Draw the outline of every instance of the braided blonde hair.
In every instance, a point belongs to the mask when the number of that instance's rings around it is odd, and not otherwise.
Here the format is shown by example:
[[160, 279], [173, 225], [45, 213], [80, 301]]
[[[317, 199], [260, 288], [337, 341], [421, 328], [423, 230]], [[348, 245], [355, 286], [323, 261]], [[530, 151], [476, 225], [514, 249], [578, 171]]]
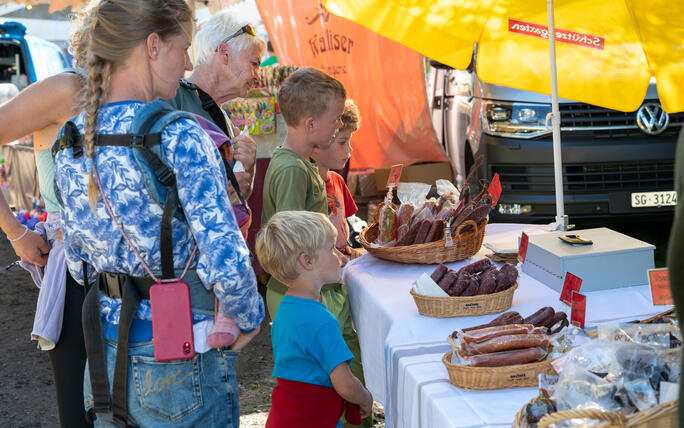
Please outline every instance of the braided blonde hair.
[[192, 21], [193, 17], [192, 12], [185, 0], [93, 0], [77, 17], [77, 28], [70, 41], [70, 48], [76, 60], [77, 65], [84, 68], [88, 77], [81, 95], [81, 104], [85, 112], [85, 139], [86, 165], [89, 175], [88, 198], [91, 209], [95, 209], [98, 199], [97, 187], [94, 178], [92, 166], [95, 158], [95, 141], [99, 108], [108, 95], [111, 72], [128, 57], [133, 49], [146, 41], [149, 34], [156, 33], [162, 39], [179, 34], [183, 31], [183, 25]]

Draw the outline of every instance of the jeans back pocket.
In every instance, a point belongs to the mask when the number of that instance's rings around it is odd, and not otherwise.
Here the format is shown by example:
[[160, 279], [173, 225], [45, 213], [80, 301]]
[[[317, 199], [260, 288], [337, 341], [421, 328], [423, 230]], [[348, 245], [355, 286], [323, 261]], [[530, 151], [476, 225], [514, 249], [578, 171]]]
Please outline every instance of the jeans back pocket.
[[195, 355], [194, 359], [163, 362], [156, 361], [154, 357], [142, 356], [131, 356], [132, 369], [139, 402], [142, 408], [170, 422], [176, 422], [202, 407], [202, 399], [199, 368], [199, 355]]

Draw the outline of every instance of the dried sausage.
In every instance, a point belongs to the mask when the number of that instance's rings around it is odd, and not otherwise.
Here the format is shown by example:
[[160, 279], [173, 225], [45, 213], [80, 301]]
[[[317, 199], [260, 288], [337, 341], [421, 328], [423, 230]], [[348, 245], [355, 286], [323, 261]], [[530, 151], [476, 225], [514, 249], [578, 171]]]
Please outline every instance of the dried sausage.
[[467, 274], [463, 273], [460, 274], [454, 271], [449, 271], [449, 273], [454, 272], [457, 277], [457, 279], [448, 292], [450, 296], [460, 296], [467, 289], [470, 284], [470, 280], [471, 276]]
[[519, 334], [527, 334], [534, 330], [534, 326], [530, 324], [511, 324], [509, 325], [497, 326], [468, 331], [469, 332], [463, 334], [463, 341], [467, 343], [478, 343], [500, 336]]
[[511, 335], [499, 336], [480, 343], [471, 343], [467, 344], [467, 350], [469, 354], [474, 355], [485, 354], [497, 352], [543, 346], [548, 346], [549, 341], [546, 335], [542, 334], [513, 334]]
[[479, 288], [479, 282], [478, 282], [476, 277], [472, 276], [471, 276], [469, 280], [469, 282], [468, 286], [462, 294], [461, 292], [461, 296], [473, 296], [478, 294]]
[[480, 286], [479, 289], [478, 294], [482, 295], [485, 294], [489, 294], [493, 293], [496, 289], [496, 274], [497, 270], [495, 268], [486, 271], [482, 273], [479, 279]]
[[467, 357], [462, 357], [466, 364], [466, 365], [478, 367], [493, 367], [524, 364], [539, 361], [546, 357], [548, 350], [540, 347], [533, 348], [521, 349], [503, 352], [479, 355]]
[[438, 219], [433, 221], [425, 242], [434, 242], [440, 240], [443, 236], [445, 223], [442, 219]]
[[512, 286], [517, 280], [518, 276], [518, 272], [515, 266], [514, 266], [509, 263], [505, 263], [500, 270], [496, 280], [497, 284], [496, 292], [500, 292], [505, 290]]
[[447, 272], [438, 283], [438, 284], [445, 292], [449, 293], [450, 289], [452, 288], [454, 283], [456, 282], [457, 278], [454, 271], [447, 271]]
[[415, 238], [421, 226], [422, 222], [427, 220], [423, 220], [414, 222], [404, 237], [397, 242], [397, 246], [411, 245]]
[[427, 236], [430, 230], [432, 224], [430, 220], [421, 220], [420, 227], [414, 240], [412, 243], [413, 245], [426, 243]]
[[447, 272], [449, 270], [447, 266], [443, 264], [439, 264], [435, 269], [430, 276], [432, 280], [436, 283], [438, 283]]
[[532, 324], [536, 326], [546, 326], [551, 320], [554, 316], [555, 312], [552, 307], [544, 307], [539, 310], [533, 314], [524, 319], [524, 322], [527, 323]]

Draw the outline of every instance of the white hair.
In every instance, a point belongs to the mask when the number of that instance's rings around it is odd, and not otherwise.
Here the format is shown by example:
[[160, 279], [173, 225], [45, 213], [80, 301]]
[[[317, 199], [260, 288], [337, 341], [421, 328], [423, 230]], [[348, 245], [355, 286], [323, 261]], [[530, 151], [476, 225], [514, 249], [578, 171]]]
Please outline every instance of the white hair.
[[[239, 20], [235, 15], [225, 9], [218, 12], [198, 25], [199, 29], [196, 33], [189, 51], [191, 61], [196, 66], [208, 64], [221, 42], [237, 32], [249, 22]], [[256, 45], [259, 50], [259, 56], [263, 55], [266, 49], [266, 43], [258, 37], [244, 33], [231, 39], [227, 43], [233, 53], [238, 54], [247, 49]]]

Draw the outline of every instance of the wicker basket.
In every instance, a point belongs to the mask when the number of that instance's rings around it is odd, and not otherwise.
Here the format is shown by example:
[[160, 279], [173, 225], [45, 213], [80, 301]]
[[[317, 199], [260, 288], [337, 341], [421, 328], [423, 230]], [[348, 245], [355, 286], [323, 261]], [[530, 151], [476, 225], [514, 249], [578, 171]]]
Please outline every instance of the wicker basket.
[[421, 315], [438, 318], [443, 318], [463, 316], [475, 316], [503, 312], [511, 307], [514, 293], [518, 286], [517, 281], [513, 286], [503, 291], [491, 294], [462, 297], [434, 297], [417, 294], [413, 289], [409, 290]]
[[442, 360], [448, 372], [450, 383], [459, 388], [475, 390], [487, 390], [524, 387], [532, 387], [538, 385], [538, 376], [540, 373], [551, 374], [556, 374], [551, 364], [552, 360], [546, 360], [538, 362], [518, 365], [495, 367], [478, 367], [462, 366], [451, 363], [452, 350], [443, 356]]
[[[608, 421], [594, 427], [603, 428], [676, 428], [677, 424], [677, 413], [678, 401], [674, 400], [632, 415], [626, 417], [614, 412], [605, 412], [594, 410], [577, 410], [561, 411], [544, 416], [538, 424], [538, 428], [544, 428], [551, 424], [571, 419], [590, 419]], [[530, 428], [534, 425], [528, 423], [525, 414], [526, 405], [516, 414], [516, 418], [513, 424], [513, 428]]]
[[[471, 220], [463, 222], [454, 233], [453, 246], [445, 247], [445, 239], [429, 243], [395, 247], [374, 247], [370, 245], [376, 240], [378, 233], [378, 223], [373, 223], [359, 234], [359, 242], [368, 252], [381, 259], [410, 264], [416, 263], [431, 264], [457, 261], [466, 259], [474, 255], [480, 250], [488, 220], [486, 219], [477, 225]], [[467, 232], [460, 233], [468, 225], [473, 226]]]

